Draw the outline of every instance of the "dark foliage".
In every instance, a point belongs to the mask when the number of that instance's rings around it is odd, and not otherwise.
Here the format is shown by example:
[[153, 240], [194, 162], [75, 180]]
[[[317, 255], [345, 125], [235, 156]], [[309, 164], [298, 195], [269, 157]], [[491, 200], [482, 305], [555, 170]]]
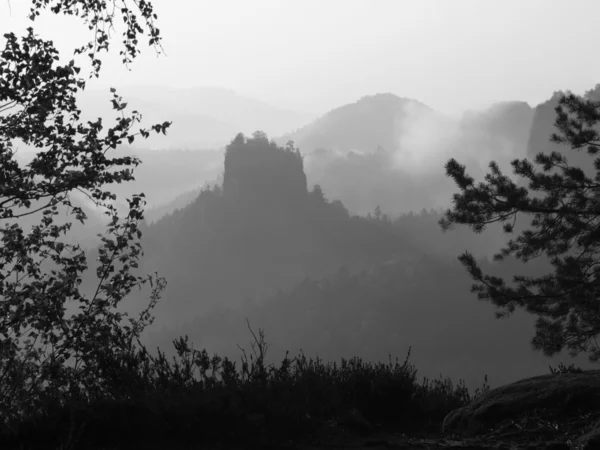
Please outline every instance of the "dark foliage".
[[[134, 341], [150, 321], [149, 312], [165, 283], [159, 278], [134, 276], [130, 269], [136, 267], [141, 251], [138, 224], [142, 218], [143, 194], [128, 199], [129, 212], [122, 221], [111, 203], [115, 197], [106, 186], [133, 180], [132, 170], [140, 161], [130, 157], [111, 157], [113, 151], [125, 141], [132, 143], [138, 134], [146, 138], [151, 132], [141, 128], [137, 134], [131, 130], [140, 119], [138, 112], [125, 116], [126, 105], [113, 89], [113, 106], [119, 116], [114, 126], [105, 129], [102, 119], [85, 123], [81, 122], [75, 95], [86, 87], [74, 60], [60, 66], [58, 53], [51, 42], [38, 37], [31, 26], [20, 39], [13, 33], [4, 34], [5, 43], [0, 55], [0, 217], [0, 323], [0, 411], [4, 423], [11, 423], [45, 408], [63, 393], [81, 397], [105, 394], [107, 376], [119, 355], [129, 352]], [[109, 48], [108, 30], [116, 17], [122, 17], [125, 24], [123, 59], [128, 64], [138, 53], [138, 37], [147, 30], [151, 45], [160, 45], [159, 31], [153, 25], [155, 14], [147, 1], [136, 2], [132, 10], [124, 0], [119, 10], [114, 10], [104, 1], [39, 1], [35, 0], [31, 9], [31, 21], [47, 8], [53, 13], [75, 15], [85, 21], [94, 32], [91, 41], [75, 53], [89, 52], [93, 67], [92, 75], [98, 76], [102, 65], [97, 52]], [[96, 288], [92, 295], [81, 294], [82, 273], [89, 267], [82, 247], [65, 239], [71, 227], [71, 221], [53, 222], [61, 209], [83, 224], [87, 218], [83, 209], [71, 202], [70, 194], [76, 191], [87, 197], [98, 207], [104, 209], [109, 220], [98, 255]], [[150, 306], [135, 320], [116, 312], [116, 306], [132, 289], [148, 281], [154, 285]], [[25, 165], [16, 158], [15, 142], [38, 148], [36, 156]], [[41, 219], [28, 230], [15, 220], [33, 215], [41, 211]], [[152, 131], [164, 133], [169, 123], [152, 125]], [[75, 307], [71, 315], [66, 314], [67, 306]]]
[[[549, 259], [553, 271], [542, 276], [531, 277], [520, 275], [514, 276], [514, 286], [509, 285], [501, 278], [484, 274], [474, 257], [468, 251], [459, 258], [477, 283], [472, 287], [481, 299], [490, 299], [500, 310], [498, 316], [510, 315], [517, 307], [537, 316], [536, 333], [531, 345], [547, 355], [554, 355], [566, 347], [574, 354], [587, 351], [591, 360], [596, 361], [600, 356], [600, 349], [595, 341], [600, 329], [598, 252], [600, 160], [596, 155], [600, 146], [598, 127], [600, 120], [600, 102], [589, 95], [583, 98], [568, 94], [561, 96], [555, 109], [557, 116], [555, 125], [560, 133], [552, 135], [552, 142], [570, 146], [573, 153], [586, 153], [586, 164], [581, 167], [571, 164], [565, 152], [538, 153], [533, 163], [526, 159], [512, 161], [515, 175], [527, 181], [527, 186], [518, 185], [510, 178], [502, 173], [495, 162], [490, 163], [491, 171], [479, 185], [465, 172], [465, 167], [452, 158], [446, 165], [447, 175], [453, 179], [462, 192], [454, 195], [454, 206], [440, 223], [443, 229], [448, 229], [454, 223], [467, 224], [476, 232], [482, 232], [489, 223], [502, 223], [506, 233], [512, 233], [518, 217], [522, 215], [534, 217], [529, 226], [511, 241], [494, 257], [498, 261], [510, 256], [525, 262], [543, 256]], [[587, 175], [585, 169], [595, 168], [595, 176]]]
[[[436, 431], [447, 412], [469, 402], [473, 397], [462, 382], [456, 385], [447, 379], [416, 381], [416, 369], [408, 360], [410, 352], [404, 362], [392, 361], [376, 364], [365, 363], [358, 358], [325, 364], [319, 359], [308, 358], [302, 354], [292, 359], [286, 355], [279, 365], [266, 364], [265, 358], [268, 347], [261, 330], [257, 336], [251, 330], [253, 337], [250, 355], [243, 351], [240, 367], [234, 361], [193, 349], [185, 336], [172, 342], [178, 355], [171, 361], [161, 352], [155, 359], [141, 348], [121, 359], [120, 370], [114, 374], [113, 387], [132, 394], [130, 399], [99, 398], [83, 401], [72, 398], [20, 423], [18, 429], [0, 434], [0, 441], [4, 448], [34, 448], [42, 444], [47, 448], [105, 448], [116, 445], [139, 448], [195, 448], [221, 444], [242, 444], [246, 447], [265, 443], [280, 444], [290, 439], [304, 440], [337, 424], [349, 427], [348, 411], [357, 410], [370, 423], [399, 431]], [[475, 395], [485, 393], [489, 386], [485, 385]]]

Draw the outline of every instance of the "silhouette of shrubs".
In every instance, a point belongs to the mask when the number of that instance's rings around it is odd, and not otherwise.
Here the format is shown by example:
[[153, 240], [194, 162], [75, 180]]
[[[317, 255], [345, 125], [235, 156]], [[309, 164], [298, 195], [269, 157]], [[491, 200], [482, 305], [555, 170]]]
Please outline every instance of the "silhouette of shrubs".
[[384, 363], [365, 363], [360, 358], [343, 359], [338, 363], [325, 363], [318, 358], [308, 358], [302, 352], [293, 359], [287, 354], [278, 366], [264, 363], [268, 347], [261, 329], [257, 336], [248, 325], [253, 338], [250, 353], [242, 349], [241, 364], [215, 355], [211, 357], [206, 351], [192, 349], [187, 336], [172, 341], [178, 354], [170, 361], [159, 348], [157, 357], [151, 356], [141, 344], [120, 361], [112, 361], [114, 369], [113, 375], [98, 381], [104, 388], [104, 394], [78, 398], [66, 396], [54, 399], [52, 406], [8, 429], [3, 430], [2, 448], [33, 448], [43, 442], [45, 448], [167, 448], [197, 448], [198, 444], [279, 442], [306, 437], [323, 430], [324, 424], [343, 423], [349, 411], [357, 410], [370, 424], [408, 431], [437, 429], [447, 412], [471, 401], [472, 397], [463, 382], [455, 385], [448, 379], [417, 381], [417, 369], [409, 362], [410, 350], [402, 364], [398, 359]]

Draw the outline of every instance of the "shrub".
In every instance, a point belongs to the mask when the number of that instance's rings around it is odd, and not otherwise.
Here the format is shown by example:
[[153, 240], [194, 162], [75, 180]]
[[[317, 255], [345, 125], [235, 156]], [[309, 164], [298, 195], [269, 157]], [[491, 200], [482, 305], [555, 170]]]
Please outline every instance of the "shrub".
[[71, 397], [66, 394], [49, 402], [51, 406], [22, 422], [5, 441], [9, 444], [33, 445], [37, 442], [74, 443], [87, 448], [115, 445], [171, 446], [221, 442], [248, 442], [267, 439], [277, 440], [299, 438], [318, 432], [327, 421], [340, 421], [349, 411], [356, 409], [371, 423], [406, 431], [437, 429], [448, 412], [469, 402], [472, 398], [463, 381], [455, 385], [447, 378], [417, 382], [417, 369], [409, 363], [410, 349], [402, 364], [398, 359], [384, 363], [367, 363], [358, 358], [329, 363], [306, 357], [302, 352], [292, 360], [287, 353], [278, 366], [264, 363], [268, 347], [261, 329], [257, 336], [248, 325], [253, 337], [250, 353], [242, 349], [241, 367], [233, 361], [192, 348], [186, 335], [172, 342], [178, 354], [171, 362], [160, 349], [155, 358], [140, 344], [118, 362], [110, 362], [117, 370], [106, 387], [105, 395]]

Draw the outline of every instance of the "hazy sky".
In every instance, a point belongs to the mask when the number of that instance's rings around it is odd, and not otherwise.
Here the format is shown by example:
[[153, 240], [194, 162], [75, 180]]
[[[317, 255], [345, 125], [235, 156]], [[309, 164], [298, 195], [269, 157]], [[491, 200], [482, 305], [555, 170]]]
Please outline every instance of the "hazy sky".
[[[455, 112], [467, 108], [484, 106], [494, 101], [519, 99], [535, 104], [548, 98], [555, 90], [567, 88], [579, 94], [600, 82], [600, 61], [598, 57], [600, 0], [361, 0], [154, 0], [167, 56], [158, 58], [148, 48], [129, 73], [119, 65], [117, 47], [111, 60], [106, 62], [103, 77], [96, 85], [159, 84], [174, 86], [220, 86], [282, 106], [319, 113], [369, 94], [388, 92], [417, 99], [443, 112]], [[35, 27], [42, 35], [52, 37], [61, 51], [71, 49], [85, 37], [85, 29], [69, 18], [59, 19], [48, 13]], [[28, 24], [24, 16], [30, 4], [29, 0], [0, 0], [0, 34], [10, 30], [22, 33]]]

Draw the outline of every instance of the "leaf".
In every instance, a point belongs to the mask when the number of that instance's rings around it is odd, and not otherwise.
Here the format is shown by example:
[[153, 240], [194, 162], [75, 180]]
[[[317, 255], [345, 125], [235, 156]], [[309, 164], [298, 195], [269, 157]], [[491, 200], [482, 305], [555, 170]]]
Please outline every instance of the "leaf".
[[[27, 330], [28, 338], [36, 339], [41, 348], [20, 353], [22, 371], [4, 378], [6, 392], [11, 392], [14, 401], [0, 403], [0, 414], [8, 418], [20, 412], [10, 408], [38, 409], [40, 398], [59, 392], [68, 392], [68, 388], [76, 385], [93, 392], [115, 388], [93, 371], [99, 357], [97, 342], [110, 342], [111, 349], [129, 349], [129, 343], [122, 338], [121, 315], [111, 313], [131, 287], [130, 279], [124, 276], [122, 281], [107, 285], [103, 279], [98, 282], [112, 292], [111, 303], [105, 309], [107, 321], [96, 320], [87, 314], [89, 301], [79, 293], [83, 273], [87, 268], [87, 257], [78, 245], [69, 244], [65, 238], [72, 232], [71, 222], [60, 225], [53, 224], [53, 219], [69, 207], [77, 220], [84, 225], [86, 217], [82, 210], [71, 206], [69, 194], [74, 191], [83, 192], [95, 201], [104, 202], [117, 199], [107, 187], [113, 183], [132, 180], [136, 161], [114, 158], [108, 149], [123, 141], [134, 142], [128, 127], [140, 117], [139, 112], [111, 125], [101, 120], [83, 122], [77, 103], [80, 91], [85, 89], [86, 81], [72, 58], [64, 65], [52, 42], [35, 34], [33, 27], [29, 27], [23, 36], [5, 32], [0, 53], [0, 103], [15, 104], [15, 111], [5, 109], [0, 116], [0, 196], [15, 199], [5, 206], [0, 199], [0, 218], [11, 219], [23, 208], [41, 208], [38, 224], [24, 230], [17, 224], [3, 228], [0, 249], [0, 287], [6, 320], [2, 326], [6, 347], [14, 348], [22, 330]], [[88, 55], [91, 62], [91, 76], [99, 77], [102, 66], [101, 50], [108, 50], [111, 38], [108, 33], [120, 9], [113, 11], [109, 2], [88, 2], [81, 0], [50, 2], [33, 0], [29, 16], [32, 20], [46, 7], [54, 14], [65, 13], [79, 18], [90, 27], [90, 42], [76, 49], [76, 54]], [[138, 55], [138, 37], [145, 33], [159, 41], [158, 29], [154, 26], [149, 2], [143, 1], [127, 12], [126, 33], [127, 63]], [[114, 271], [114, 263], [123, 253], [128, 236], [125, 224], [116, 221], [109, 231], [121, 237], [118, 247], [110, 240], [98, 257], [108, 272]], [[16, 162], [12, 141], [40, 149], [31, 162], [22, 167]], [[85, 361], [78, 372], [70, 372], [72, 379], [65, 378], [62, 364], [72, 353]], [[121, 112], [127, 105], [111, 87], [112, 106]], [[66, 321], [63, 315], [66, 301], [75, 302], [74, 316]], [[41, 261], [51, 262], [53, 269], [48, 273]], [[5, 276], [9, 271], [17, 273], [16, 281]], [[25, 378], [30, 385], [22, 386]]]

